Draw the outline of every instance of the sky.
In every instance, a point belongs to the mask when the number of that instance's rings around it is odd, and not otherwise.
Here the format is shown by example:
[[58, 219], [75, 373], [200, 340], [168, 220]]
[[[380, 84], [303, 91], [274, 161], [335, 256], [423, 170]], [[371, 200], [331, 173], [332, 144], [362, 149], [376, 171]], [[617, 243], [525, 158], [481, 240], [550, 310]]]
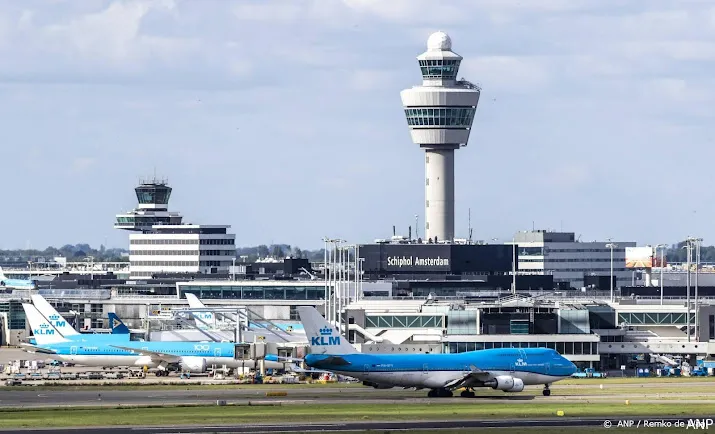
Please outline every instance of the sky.
[[467, 237], [470, 213], [474, 239], [510, 239], [514, 232], [534, 228], [577, 232], [583, 240], [628, 240], [644, 244], [673, 243], [690, 235], [715, 243], [713, 184], [715, 75], [715, 5], [712, 1], [620, 0], [266, 0], [246, 1], [206, 0], [142, 1], [0, 0], [0, 128], [4, 210], [0, 215], [0, 248], [36, 248], [83, 242], [96, 246], [128, 247], [128, 233], [113, 229], [114, 216], [137, 205], [133, 189], [141, 177], [166, 177], [173, 188], [170, 209], [182, 212], [189, 223], [230, 224], [238, 246], [281, 243], [321, 249], [323, 236], [364, 243], [414, 228], [416, 214], [424, 225], [424, 156], [411, 140], [398, 92], [422, 83], [417, 61], [431, 32], [441, 30], [451, 35], [454, 51], [464, 57], [459, 75], [483, 87], [469, 142], [456, 156], [456, 236]]

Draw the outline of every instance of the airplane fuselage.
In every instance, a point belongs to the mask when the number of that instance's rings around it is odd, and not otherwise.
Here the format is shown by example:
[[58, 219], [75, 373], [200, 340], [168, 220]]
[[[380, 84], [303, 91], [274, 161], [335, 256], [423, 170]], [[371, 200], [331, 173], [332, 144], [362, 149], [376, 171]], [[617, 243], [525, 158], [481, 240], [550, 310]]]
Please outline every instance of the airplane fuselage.
[[436, 389], [444, 387], [474, 372], [481, 371], [485, 373], [478, 379], [476, 386], [500, 376], [506, 376], [521, 380], [524, 385], [547, 385], [570, 376], [576, 369], [572, 363], [555, 352], [547, 349], [495, 349], [453, 354], [365, 354], [361, 353], [336, 356], [336, 361], [329, 355], [310, 354], [306, 358], [307, 365], [376, 384]]

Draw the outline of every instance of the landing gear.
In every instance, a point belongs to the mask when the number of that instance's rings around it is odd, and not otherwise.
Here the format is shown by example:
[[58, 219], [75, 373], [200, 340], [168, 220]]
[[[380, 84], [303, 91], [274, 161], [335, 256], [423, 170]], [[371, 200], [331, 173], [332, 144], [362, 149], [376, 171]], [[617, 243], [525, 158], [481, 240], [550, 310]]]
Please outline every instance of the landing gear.
[[428, 397], [432, 398], [439, 397], [452, 397], [453, 393], [450, 391], [446, 389], [442, 388], [438, 389], [433, 389], [428, 392]]
[[163, 376], [167, 376], [169, 375], [169, 371], [165, 370], [157, 370], [155, 373], [156, 376], [159, 377]]
[[544, 387], [543, 392], [542, 392], [544, 396], [550, 396], [551, 392], [547, 383]]
[[460, 396], [463, 398], [474, 398], [475, 396], [475, 392], [472, 390], [465, 390], [461, 392]]

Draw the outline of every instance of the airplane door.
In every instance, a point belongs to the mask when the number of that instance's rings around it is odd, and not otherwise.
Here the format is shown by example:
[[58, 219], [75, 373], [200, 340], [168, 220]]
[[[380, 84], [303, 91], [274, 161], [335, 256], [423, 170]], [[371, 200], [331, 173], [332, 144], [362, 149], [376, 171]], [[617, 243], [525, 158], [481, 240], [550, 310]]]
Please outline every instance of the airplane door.
[[219, 348], [215, 348], [214, 351], [214, 356], [217, 357], [221, 357], [221, 349]]
[[76, 346], [72, 346], [70, 349], [71, 355], [77, 355], [78, 349], [78, 347]]
[[423, 374], [428, 374], [429, 371], [428, 364], [424, 363], [426, 364], [423, 364]]

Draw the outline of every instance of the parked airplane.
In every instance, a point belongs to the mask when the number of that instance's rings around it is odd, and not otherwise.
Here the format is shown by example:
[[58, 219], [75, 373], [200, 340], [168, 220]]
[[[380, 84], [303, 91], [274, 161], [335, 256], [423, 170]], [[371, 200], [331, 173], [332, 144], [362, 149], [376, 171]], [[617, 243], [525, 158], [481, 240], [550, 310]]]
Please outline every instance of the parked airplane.
[[[86, 366], [118, 367], [143, 366], [158, 368], [157, 375], [162, 376], [168, 375], [169, 371], [176, 370], [203, 373], [212, 365], [221, 366], [225, 365], [230, 368], [256, 368], [256, 360], [238, 360], [234, 358], [236, 344], [230, 343], [202, 342], [135, 342], [131, 341], [121, 342], [103, 340], [91, 341], [69, 341], [43, 317], [34, 305], [23, 303], [23, 310], [36, 338], [45, 342], [34, 345], [24, 344], [25, 351], [45, 354], [54, 359]], [[269, 369], [282, 369], [285, 365], [277, 361], [277, 355], [267, 355], [265, 365]]]
[[33, 280], [15, 279], [11, 279], [4, 275], [1, 267], [0, 270], [0, 288], [4, 287], [8, 289], [36, 289], [36, 284]]
[[336, 328], [330, 325], [314, 307], [298, 307], [297, 309], [308, 336], [311, 352], [305, 359], [307, 365], [363, 380], [363, 384], [377, 388], [391, 388], [397, 386], [420, 389], [429, 388], [428, 397], [451, 397], [455, 389], [464, 388], [461, 397], [475, 397], [474, 388], [489, 387], [507, 392], [521, 392], [525, 385], [544, 385], [543, 395], [549, 396], [551, 383], [570, 377], [577, 369], [575, 365], [552, 349], [542, 348], [514, 348], [492, 349], [459, 353], [437, 354], [370, 354], [358, 353], [353, 346], [342, 337]]
[[[31, 297], [34, 306], [49, 323], [53, 329], [36, 330], [33, 326], [34, 343], [42, 344], [45, 343], [56, 343], [61, 341], [51, 340], [46, 340], [50, 336], [54, 336], [54, 330], [63, 337], [65, 341], [72, 341], [95, 342], [109, 340], [119, 342], [129, 341], [130, 337], [129, 330], [114, 313], [109, 313], [111, 334], [103, 333], [81, 333], [68, 324], [70, 323], [43, 297], [34, 293]], [[33, 339], [29, 339], [32, 344]]]

